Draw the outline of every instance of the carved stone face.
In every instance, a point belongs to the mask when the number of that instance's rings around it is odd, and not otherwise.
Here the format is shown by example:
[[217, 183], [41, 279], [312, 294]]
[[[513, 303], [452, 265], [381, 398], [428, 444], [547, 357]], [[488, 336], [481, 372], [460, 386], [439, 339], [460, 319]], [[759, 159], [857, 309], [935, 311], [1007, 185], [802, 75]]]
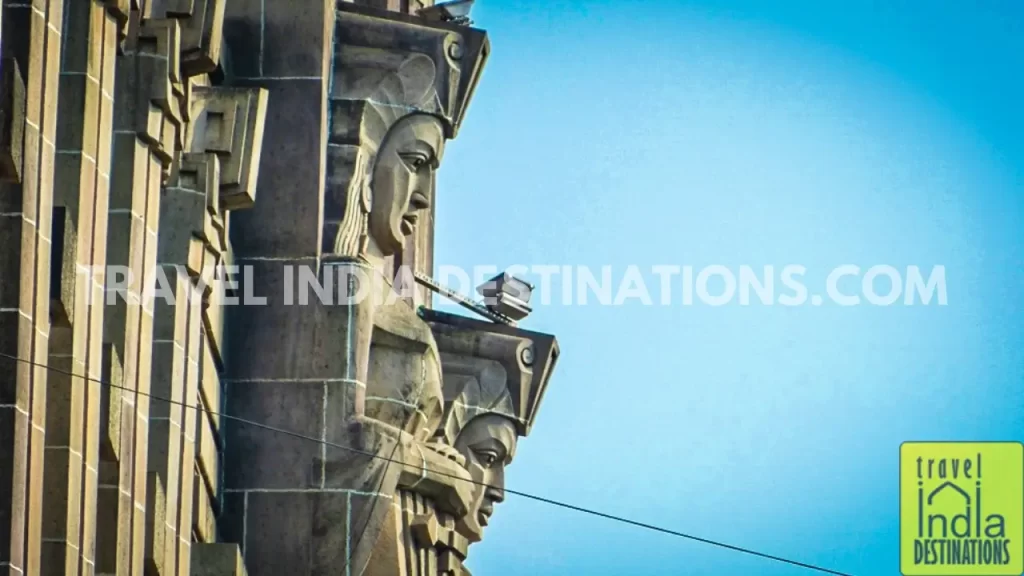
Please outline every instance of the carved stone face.
[[518, 438], [515, 426], [509, 418], [495, 414], [486, 414], [474, 418], [465, 426], [455, 442], [455, 447], [466, 459], [465, 466], [473, 480], [478, 483], [473, 485], [469, 513], [458, 521], [458, 530], [472, 542], [476, 542], [482, 539], [484, 527], [488, 524], [496, 504], [504, 501], [504, 471], [514, 457]]
[[412, 233], [418, 220], [420, 211], [429, 207], [433, 173], [439, 165], [445, 140], [442, 124], [437, 118], [424, 114], [415, 114], [399, 120], [391, 129], [378, 153], [372, 179], [372, 202], [369, 224], [370, 235], [384, 256], [394, 254], [404, 247], [405, 238]]

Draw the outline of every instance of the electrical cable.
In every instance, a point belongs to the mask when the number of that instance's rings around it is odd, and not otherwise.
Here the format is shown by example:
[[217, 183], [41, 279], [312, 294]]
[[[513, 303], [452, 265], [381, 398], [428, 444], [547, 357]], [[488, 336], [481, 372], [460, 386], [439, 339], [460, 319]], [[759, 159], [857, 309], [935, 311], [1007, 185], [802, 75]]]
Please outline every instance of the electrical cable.
[[[852, 576], [854, 575], [823, 567], [761, 552], [661, 527], [539, 496], [506, 488], [493, 487], [481, 482], [436, 470], [434, 474], [472, 483], [487, 488], [494, 488], [527, 499], [652, 531], [677, 537], [813, 571], [840, 576]], [[216, 415], [221, 418], [273, 432], [321, 444], [393, 463], [404, 464], [393, 459], [393, 455], [389, 458], [354, 448], [242, 418], [206, 410], [212, 415]], [[148, 397], [155, 400], [197, 410], [201, 407], [140, 392], [124, 387], [11, 355], [0, 353], [1, 357], [87, 381], [96, 382], [104, 386]]]

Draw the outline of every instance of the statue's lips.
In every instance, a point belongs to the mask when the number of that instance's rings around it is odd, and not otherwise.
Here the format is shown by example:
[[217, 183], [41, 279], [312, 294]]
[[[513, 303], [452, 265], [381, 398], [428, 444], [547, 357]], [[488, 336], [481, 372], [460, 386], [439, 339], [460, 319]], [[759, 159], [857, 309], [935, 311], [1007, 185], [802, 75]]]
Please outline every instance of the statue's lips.
[[481, 526], [487, 526], [489, 523], [489, 519], [493, 512], [493, 508], [486, 506], [482, 507], [478, 514], [478, 520]]
[[414, 214], [408, 214], [403, 216], [401, 221], [400, 228], [401, 232], [405, 235], [409, 235], [413, 233], [415, 225], [418, 221], [418, 215]]

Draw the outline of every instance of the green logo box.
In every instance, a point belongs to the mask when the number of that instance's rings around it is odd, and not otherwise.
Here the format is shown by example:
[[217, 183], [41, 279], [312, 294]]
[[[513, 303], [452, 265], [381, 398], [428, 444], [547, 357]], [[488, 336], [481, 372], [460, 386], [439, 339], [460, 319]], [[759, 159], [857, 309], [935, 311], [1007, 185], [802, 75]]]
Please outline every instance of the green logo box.
[[1019, 576], [1024, 574], [1024, 444], [1017, 442], [905, 442], [900, 447], [900, 565], [903, 576]]

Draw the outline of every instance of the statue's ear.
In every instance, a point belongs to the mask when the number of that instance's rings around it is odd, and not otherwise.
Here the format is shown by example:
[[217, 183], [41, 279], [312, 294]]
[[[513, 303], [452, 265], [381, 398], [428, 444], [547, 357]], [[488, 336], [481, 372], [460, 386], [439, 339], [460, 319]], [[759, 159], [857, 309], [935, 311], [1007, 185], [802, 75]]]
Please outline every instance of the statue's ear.
[[413, 54], [402, 63], [398, 71], [398, 75], [403, 87], [406, 103], [413, 105], [421, 105], [427, 98], [434, 85], [436, 74], [436, 66], [430, 58], [422, 54]]

